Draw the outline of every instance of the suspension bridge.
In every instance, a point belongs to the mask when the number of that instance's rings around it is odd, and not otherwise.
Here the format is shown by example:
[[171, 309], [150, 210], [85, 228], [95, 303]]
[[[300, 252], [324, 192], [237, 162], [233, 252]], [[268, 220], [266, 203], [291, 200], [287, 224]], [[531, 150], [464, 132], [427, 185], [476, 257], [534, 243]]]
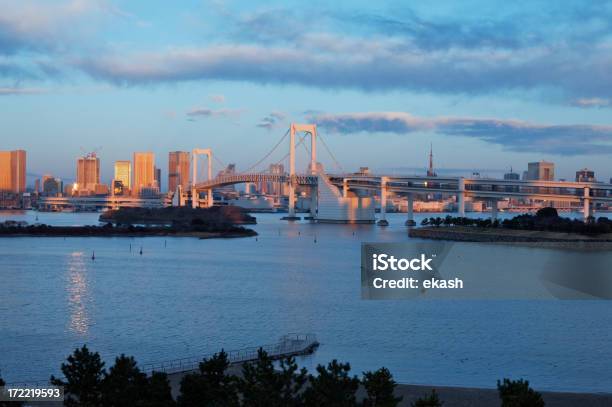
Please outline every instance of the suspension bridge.
[[[191, 189], [191, 205], [195, 207], [214, 205], [212, 189], [235, 184], [271, 182], [288, 185], [288, 220], [297, 219], [295, 208], [295, 191], [298, 186], [310, 189], [310, 217], [315, 221], [342, 222], [374, 222], [374, 194], [379, 196], [379, 224], [387, 225], [386, 214], [387, 199], [390, 193], [407, 196], [407, 225], [413, 225], [413, 202], [416, 194], [438, 194], [456, 197], [457, 211], [460, 216], [464, 216], [466, 198], [491, 202], [492, 218], [497, 218], [497, 201], [510, 198], [518, 198], [547, 201], [581, 203], [585, 218], [591, 216], [594, 202], [612, 203], [612, 184], [589, 182], [529, 181], [455, 177], [421, 176], [402, 176], [375, 174], [326, 173], [317, 160], [317, 142], [321, 143], [338, 169], [342, 168], [313, 124], [291, 124], [281, 139], [256, 163], [241, 172], [212, 177], [212, 161], [216, 159], [211, 149], [193, 149], [193, 163]], [[279, 149], [288, 143], [288, 151], [276, 164], [288, 161], [288, 173], [274, 174], [264, 171], [255, 171]], [[296, 149], [302, 145], [310, 157], [308, 167], [302, 172], [296, 172]], [[199, 182], [197, 159], [198, 155], [206, 155], [208, 160], [207, 179]], [[305, 141], [310, 138], [310, 148], [306, 147]]]
[[[191, 178], [187, 188], [180, 187], [159, 199], [118, 196], [88, 197], [45, 197], [40, 200], [41, 207], [52, 210], [70, 207], [89, 210], [94, 209], [136, 206], [157, 207], [172, 205], [178, 206], [209, 207], [215, 204], [213, 190], [236, 184], [272, 184], [284, 186], [282, 195], [287, 197], [287, 221], [300, 219], [296, 214], [296, 191], [306, 192], [309, 199], [309, 218], [316, 222], [361, 223], [374, 223], [375, 211], [379, 211], [378, 224], [387, 225], [386, 215], [387, 199], [392, 195], [405, 197], [407, 202], [407, 225], [414, 225], [413, 211], [415, 197], [419, 194], [454, 197], [458, 214], [464, 217], [466, 200], [488, 202], [491, 209], [491, 218], [497, 218], [499, 200], [519, 199], [569, 203], [582, 208], [585, 219], [593, 215], [594, 203], [612, 206], [612, 184], [593, 182], [531, 181], [439, 176], [430, 171], [428, 176], [400, 176], [388, 174], [348, 173], [343, 169], [314, 124], [302, 124], [292, 123], [280, 139], [254, 164], [241, 171], [223, 172], [213, 178], [213, 162], [223, 168], [227, 165], [209, 148], [196, 148], [192, 150]], [[328, 173], [319, 162], [317, 153], [320, 143], [330, 160], [334, 171]], [[297, 151], [300, 147], [306, 152], [307, 165], [299, 172], [296, 165]], [[266, 170], [274, 165], [283, 170], [277, 171]]]

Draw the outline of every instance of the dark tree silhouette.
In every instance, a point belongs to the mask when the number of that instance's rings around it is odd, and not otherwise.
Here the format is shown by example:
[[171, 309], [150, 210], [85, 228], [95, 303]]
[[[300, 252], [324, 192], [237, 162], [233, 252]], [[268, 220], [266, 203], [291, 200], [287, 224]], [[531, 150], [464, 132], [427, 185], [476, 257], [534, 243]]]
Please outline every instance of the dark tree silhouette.
[[59, 379], [52, 376], [50, 381], [52, 385], [64, 387], [65, 397], [64, 405], [69, 406], [94, 407], [102, 405], [101, 400], [101, 387], [104, 374], [104, 363], [97, 352], [91, 353], [85, 344], [81, 349], [75, 349], [74, 353], [67, 358], [67, 363], [62, 363], [61, 370], [66, 380]]
[[170, 407], [176, 405], [172, 397], [170, 384], [166, 373], [158, 372], [153, 372], [151, 376], [148, 379], [148, 390], [147, 397], [149, 401], [145, 404], [149, 407]]
[[104, 406], [119, 407], [144, 406], [149, 401], [153, 401], [149, 387], [149, 381], [145, 373], [140, 371], [134, 358], [123, 355], [116, 358], [115, 363], [109, 370], [105, 376], [102, 383], [102, 402]]
[[436, 391], [433, 388], [432, 391], [429, 395], [419, 398], [410, 404], [413, 407], [441, 407], [444, 403], [440, 400]]
[[335, 359], [326, 366], [318, 365], [316, 369], [318, 374], [317, 376], [309, 375], [309, 381], [310, 385], [304, 393], [307, 406], [319, 406], [352, 407], [356, 405], [356, 392], [360, 382], [356, 376], [349, 376], [350, 368], [350, 364], [341, 364]]
[[499, 396], [502, 402], [502, 407], [544, 407], [545, 403], [540, 393], [530, 388], [529, 381], [521, 379], [517, 380], [511, 380], [504, 377], [503, 382], [498, 380], [497, 385]]
[[401, 397], [395, 397], [394, 393], [396, 385], [392, 375], [389, 370], [383, 367], [373, 372], [372, 371], [364, 372], [362, 382], [367, 392], [367, 396], [363, 402], [363, 407], [396, 407], [403, 398]]
[[539, 209], [536, 213], [536, 217], [541, 218], [557, 218], [558, 216], [558, 212], [555, 208], [551, 207], [546, 207]]
[[305, 368], [299, 370], [294, 358], [285, 359], [280, 361], [280, 370], [275, 369], [272, 360], [261, 347], [258, 351], [257, 361], [244, 364], [243, 369], [243, 376], [239, 381], [238, 387], [242, 397], [242, 406], [247, 407], [296, 407], [303, 406], [304, 402], [302, 389], [307, 380], [307, 372]]
[[[23, 405], [23, 403], [19, 402], [4, 402], [0, 401], [0, 407], [18, 407]], [[0, 379], [0, 387], [5, 386], [5, 383], [1, 376]]]
[[200, 364], [198, 373], [185, 375], [182, 380], [180, 386], [181, 394], [178, 399], [178, 405], [186, 407], [231, 407], [239, 405], [235, 378], [226, 374], [229, 363], [226, 353], [222, 350], [220, 353], [216, 354], [210, 359], [206, 359]]

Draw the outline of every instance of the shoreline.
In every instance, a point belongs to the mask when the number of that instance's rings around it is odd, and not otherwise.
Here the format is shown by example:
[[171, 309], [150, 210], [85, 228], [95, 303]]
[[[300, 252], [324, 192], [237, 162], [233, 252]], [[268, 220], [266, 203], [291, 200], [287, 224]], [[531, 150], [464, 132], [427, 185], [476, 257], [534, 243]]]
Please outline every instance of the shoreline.
[[612, 243], [612, 234], [605, 234], [592, 236], [569, 233], [543, 231], [523, 230], [496, 228], [484, 228], [460, 226], [426, 226], [428, 227], [411, 228], [408, 233], [410, 237], [427, 239], [472, 242], [501, 243], [587, 243], [596, 243], [601, 244]]
[[[398, 383], [395, 392], [396, 396], [403, 396], [403, 400], [399, 405], [403, 407], [408, 406], [418, 398], [430, 394], [434, 388], [445, 406], [486, 407], [500, 405], [501, 401], [496, 388], [479, 388], [447, 386], [414, 385], [410, 384]], [[554, 391], [540, 391], [536, 388], [535, 390], [541, 393], [547, 407], [569, 407], [580, 406], [603, 407], [612, 405], [612, 393], [601, 393], [587, 392], [583, 393]]]
[[35, 227], [20, 227], [0, 228], [0, 238], [37, 237], [64, 237], [124, 237], [128, 238], [145, 237], [190, 237], [202, 239], [221, 238], [237, 238], [258, 236], [257, 232], [251, 229], [240, 227], [233, 227], [227, 230], [212, 231], [196, 230], [180, 230], [168, 228], [135, 227], [129, 228], [123, 228], [100, 226], [37, 226]]

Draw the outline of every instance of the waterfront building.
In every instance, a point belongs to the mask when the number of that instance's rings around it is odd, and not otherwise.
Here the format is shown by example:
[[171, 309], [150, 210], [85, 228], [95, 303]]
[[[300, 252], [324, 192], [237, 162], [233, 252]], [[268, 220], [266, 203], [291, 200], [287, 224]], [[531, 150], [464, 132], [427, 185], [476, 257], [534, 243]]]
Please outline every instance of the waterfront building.
[[190, 153], [182, 151], [169, 152], [168, 179], [168, 191], [172, 192], [176, 192], [178, 186], [180, 185], [184, 191], [189, 188], [190, 178]]
[[554, 181], [554, 163], [545, 161], [540, 161], [538, 162], [534, 162], [528, 163], [528, 167], [526, 176], [526, 180]]
[[[228, 185], [220, 187], [214, 189], [214, 194], [225, 195], [235, 195], [235, 185]], [[234, 175], [236, 172], [235, 164], [230, 163], [225, 168], [218, 172], [217, 177], [227, 176]], [[260, 192], [264, 193], [265, 188], [264, 183], [259, 183], [259, 188], [258, 188]]]
[[124, 193], [131, 189], [132, 185], [132, 177], [131, 162], [127, 160], [121, 160], [115, 162], [114, 171], [114, 181], [118, 181], [121, 182], [122, 188], [122, 193]]
[[62, 195], [63, 189], [63, 181], [59, 178], [55, 178], [49, 175], [43, 176], [42, 193], [45, 196], [54, 197]]
[[77, 161], [77, 173], [76, 192], [80, 195], [87, 195], [95, 193], [97, 185], [100, 184], [100, 161], [96, 154], [92, 152], [83, 157], [79, 157]]
[[34, 192], [36, 193], [40, 193], [41, 191], [41, 182], [40, 178], [37, 178], [35, 181], [34, 188]]
[[144, 194], [148, 196], [156, 191], [159, 192], [159, 187], [155, 180], [155, 176], [154, 153], [150, 152], [135, 152], [133, 155], [133, 182], [132, 195], [136, 196], [140, 196]]
[[18, 194], [22, 193], [26, 191], [26, 152], [23, 150], [15, 150], [13, 151], [0, 151], [0, 191], [10, 192]]
[[594, 171], [590, 170], [586, 168], [584, 168], [576, 172], [576, 176], [575, 178], [576, 182], [595, 182], [595, 176]]

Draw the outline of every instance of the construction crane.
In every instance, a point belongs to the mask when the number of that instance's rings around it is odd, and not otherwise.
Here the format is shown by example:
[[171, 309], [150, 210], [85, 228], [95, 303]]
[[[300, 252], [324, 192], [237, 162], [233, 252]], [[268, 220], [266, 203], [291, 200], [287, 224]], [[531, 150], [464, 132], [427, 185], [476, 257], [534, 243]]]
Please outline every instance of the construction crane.
[[90, 151], [86, 151], [86, 149], [85, 148], [81, 146], [80, 149], [84, 157], [89, 158], [93, 158], [97, 157], [97, 154], [102, 150], [102, 146], [97, 147]]

